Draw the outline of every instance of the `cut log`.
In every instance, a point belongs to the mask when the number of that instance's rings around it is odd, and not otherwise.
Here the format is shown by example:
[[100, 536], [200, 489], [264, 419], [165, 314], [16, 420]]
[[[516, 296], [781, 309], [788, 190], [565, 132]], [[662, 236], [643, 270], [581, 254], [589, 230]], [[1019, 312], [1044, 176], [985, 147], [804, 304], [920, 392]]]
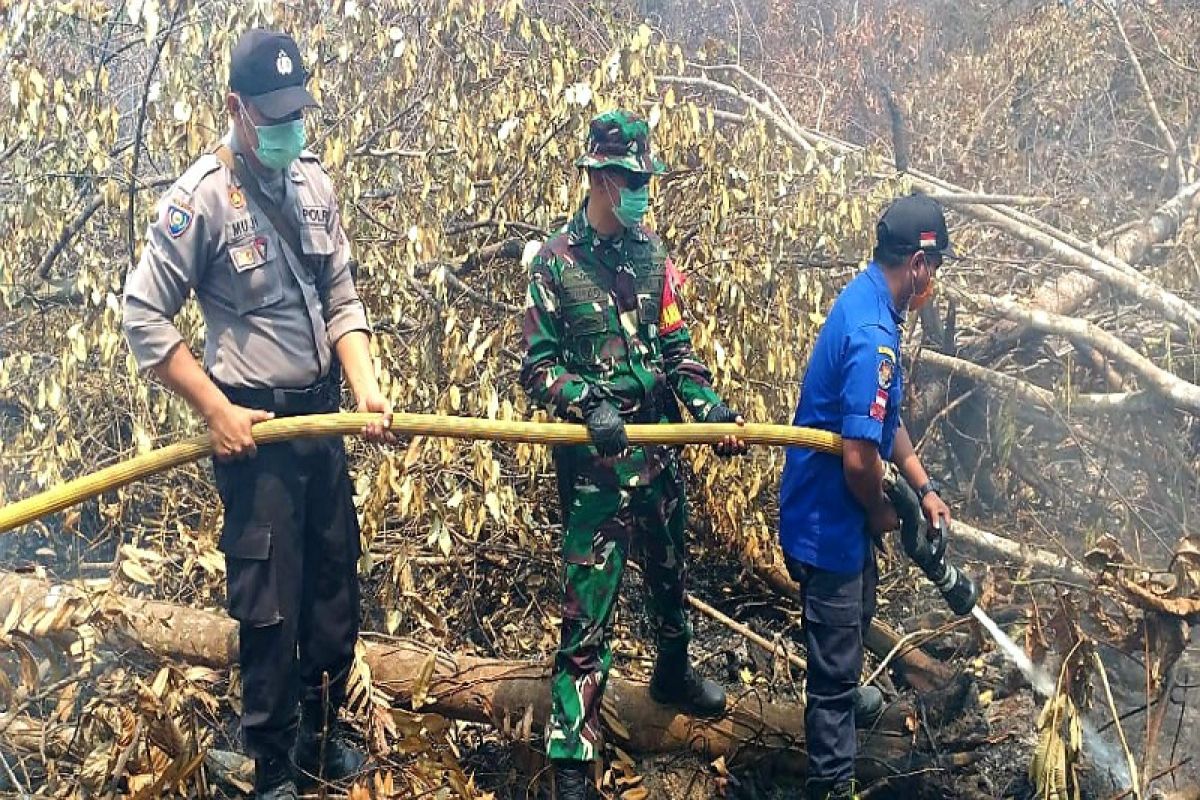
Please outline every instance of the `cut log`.
[[[695, 720], [652, 701], [645, 683], [613, 674], [607, 688], [603, 715], [611, 741], [632, 753], [694, 752], [709, 761], [723, 756], [729, 764], [763, 760], [791, 771], [803, 771], [805, 763], [803, 705], [774, 702], [755, 688], [731, 691], [729, 713], [717, 720]], [[33, 577], [0, 572], [0, 610], [6, 618], [13, 603], [19, 603], [18, 623], [30, 613], [43, 613], [59, 605], [70, 606], [71, 626], [90, 624], [122, 644], [137, 643], [156, 656], [220, 667], [229, 665], [236, 656], [236, 623], [221, 613], [109, 594], [91, 595], [76, 587], [54, 584]], [[423, 710], [460, 720], [492, 724], [503, 730], [541, 728], [549, 715], [549, 665], [450, 654], [437, 652]], [[899, 703], [889, 708], [873, 730], [863, 734], [860, 750], [859, 777], [870, 780], [907, 771], [930, 760], [913, 735], [915, 723], [911, 709]], [[368, 641], [365, 655], [375, 681], [400, 704], [410, 704], [418, 676], [433, 650], [415, 641]]]

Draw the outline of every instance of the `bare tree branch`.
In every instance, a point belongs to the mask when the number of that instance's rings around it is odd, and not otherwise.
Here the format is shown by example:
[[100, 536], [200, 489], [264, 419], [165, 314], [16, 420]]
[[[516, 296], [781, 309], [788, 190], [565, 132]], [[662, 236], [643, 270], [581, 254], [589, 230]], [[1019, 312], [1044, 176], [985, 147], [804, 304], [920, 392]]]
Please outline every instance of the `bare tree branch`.
[[965, 376], [979, 383], [983, 383], [1010, 394], [1026, 403], [1053, 408], [1060, 408], [1074, 412], [1088, 414], [1140, 411], [1160, 406], [1160, 402], [1156, 395], [1148, 392], [1121, 392], [1102, 394], [1081, 394], [1065, 397], [1058, 396], [1052, 391], [1012, 376], [981, 366], [969, 361], [929, 350], [922, 350], [921, 361], [949, 372]]
[[1190, 383], [1159, 367], [1115, 336], [1084, 320], [1053, 314], [1041, 309], [1029, 309], [1009, 300], [972, 294], [953, 288], [954, 293], [976, 306], [1041, 331], [1080, 339], [1136, 372], [1150, 387], [1180, 409], [1200, 414], [1200, 386]]
[[166, 30], [160, 35], [152, 61], [147, 71], [141, 93], [141, 100], [135, 125], [135, 133], [133, 141], [128, 193], [128, 250], [130, 269], [134, 266], [137, 240], [136, 223], [136, 195], [138, 179], [138, 168], [151, 86], [164, 48], [174, 31], [181, 12], [186, 5], [186, 0], [180, 0], [172, 11], [170, 22]]
[[[103, 196], [98, 194], [93, 197], [70, 224], [63, 228], [52, 247], [44, 254], [36, 269], [37, 276], [43, 280], [49, 280], [54, 263], [74, 238], [104, 204]], [[142, 182], [142, 186], [148, 188], [158, 188], [172, 184], [175, 178], [168, 176], [157, 176]]]
[[697, 77], [666, 75], [655, 76], [657, 82], [707, 89], [738, 100], [753, 108], [770, 121], [794, 144], [809, 153], [815, 153], [815, 147], [800, 134], [795, 126], [791, 125], [776, 111], [761, 101], [726, 84], [704, 77]]
[[1127, 34], [1118, 12], [1110, 0], [1104, 4], [1111, 16], [1137, 78], [1151, 118], [1158, 129], [1168, 153], [1170, 163], [1178, 185], [1182, 187], [1187, 181], [1180, 149], [1169, 127], [1163, 118], [1139, 59]]

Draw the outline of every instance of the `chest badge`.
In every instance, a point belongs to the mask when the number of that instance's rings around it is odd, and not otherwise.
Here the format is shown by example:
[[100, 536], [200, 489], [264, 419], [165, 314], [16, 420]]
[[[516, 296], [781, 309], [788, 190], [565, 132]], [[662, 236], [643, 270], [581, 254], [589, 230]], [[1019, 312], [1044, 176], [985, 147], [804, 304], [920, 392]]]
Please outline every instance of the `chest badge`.
[[239, 210], [245, 208], [246, 204], [246, 199], [241, 189], [235, 186], [230, 186], [228, 194], [230, 203], [233, 208]]

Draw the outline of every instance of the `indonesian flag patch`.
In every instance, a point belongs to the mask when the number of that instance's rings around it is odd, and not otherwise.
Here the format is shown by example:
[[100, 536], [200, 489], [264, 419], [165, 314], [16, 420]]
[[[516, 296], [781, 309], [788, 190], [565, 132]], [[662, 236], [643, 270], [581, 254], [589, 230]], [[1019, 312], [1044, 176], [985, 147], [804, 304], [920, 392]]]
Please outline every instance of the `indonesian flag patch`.
[[922, 249], [933, 249], [937, 247], [937, 234], [933, 231], [924, 231], [920, 233], [919, 240], [919, 247]]
[[869, 411], [869, 415], [871, 419], [881, 422], [885, 419], [888, 400], [888, 391], [882, 388], [877, 390], [874, 400], [871, 405]]
[[667, 259], [665, 267], [666, 271], [663, 290], [659, 326], [659, 335], [666, 335], [681, 329], [684, 325], [681, 309], [678, 300], [678, 292], [685, 280], [683, 276], [678, 270], [671, 259]]

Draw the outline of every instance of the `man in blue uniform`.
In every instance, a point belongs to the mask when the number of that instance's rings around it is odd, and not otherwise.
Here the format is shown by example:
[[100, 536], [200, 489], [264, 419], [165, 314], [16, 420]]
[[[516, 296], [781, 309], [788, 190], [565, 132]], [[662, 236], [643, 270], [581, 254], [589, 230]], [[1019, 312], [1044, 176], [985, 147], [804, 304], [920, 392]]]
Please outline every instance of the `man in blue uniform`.
[[883, 493], [884, 459], [892, 461], [921, 497], [922, 509], [932, 525], [949, 524], [950, 512], [927, 475], [899, 418], [904, 383], [900, 358], [900, 327], [908, 310], [917, 310], [932, 293], [934, 276], [944, 257], [953, 255], [942, 209], [936, 201], [921, 194], [896, 199], [879, 221], [873, 260], [839, 295], [816, 342], [806, 373], [794, 424], [839, 433], [844, 441], [841, 457], [797, 447], [788, 450], [781, 488], [780, 538], [789, 572], [803, 589], [803, 624], [808, 654], [805, 724], [809, 764], [807, 796], [824, 800], [855, 798], [856, 716], [879, 708], [883, 699], [876, 688], [858, 686], [863, 663], [863, 633], [874, 614], [877, 571], [871, 541], [898, 527], [896, 514]]

